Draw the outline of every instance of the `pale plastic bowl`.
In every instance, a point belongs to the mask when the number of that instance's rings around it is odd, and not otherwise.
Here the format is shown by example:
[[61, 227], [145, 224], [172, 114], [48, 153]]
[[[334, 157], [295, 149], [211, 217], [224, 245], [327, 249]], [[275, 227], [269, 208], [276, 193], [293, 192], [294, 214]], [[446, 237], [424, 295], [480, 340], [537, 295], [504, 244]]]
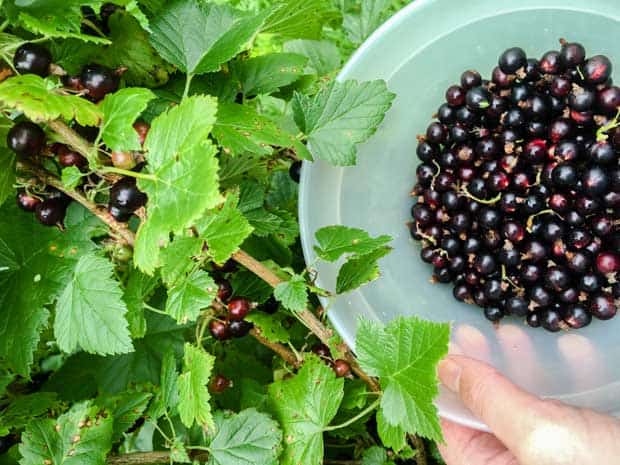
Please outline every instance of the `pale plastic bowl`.
[[[387, 323], [398, 315], [414, 315], [431, 320], [452, 322], [451, 353], [460, 353], [488, 362], [524, 388], [540, 396], [560, 399], [574, 405], [593, 408], [614, 415], [620, 414], [620, 317], [606, 322], [596, 321], [583, 330], [553, 334], [540, 329], [530, 329], [517, 319], [505, 318], [497, 329], [486, 320], [479, 308], [454, 301], [449, 285], [429, 284], [431, 269], [419, 259], [419, 245], [411, 240], [406, 226], [412, 201], [408, 194], [414, 183], [416, 134], [423, 133], [449, 85], [456, 83], [464, 69], [476, 69], [488, 78], [501, 52], [508, 47], [522, 46], [530, 56], [539, 57], [547, 50], [559, 48], [558, 38], [582, 42], [590, 55], [607, 54], [620, 70], [620, 5], [614, 0], [549, 0], [471, 0], [467, 2], [448, 0], [416, 0], [376, 31], [353, 56], [340, 74], [339, 79], [385, 79], [397, 97], [381, 128], [359, 151], [359, 163], [356, 167], [335, 168], [323, 162], [303, 163], [299, 208], [302, 242], [307, 263], [314, 263], [314, 232], [322, 226], [337, 224], [363, 228], [374, 235], [387, 234], [392, 235], [394, 251], [380, 262], [382, 275], [376, 282], [329, 302], [324, 299], [333, 325], [348, 344], [354, 346], [356, 323], [359, 316]], [[441, 416], [478, 429], [487, 429], [454, 396], [443, 389], [436, 402]], [[335, 265], [318, 263], [318, 286], [335, 289]]]

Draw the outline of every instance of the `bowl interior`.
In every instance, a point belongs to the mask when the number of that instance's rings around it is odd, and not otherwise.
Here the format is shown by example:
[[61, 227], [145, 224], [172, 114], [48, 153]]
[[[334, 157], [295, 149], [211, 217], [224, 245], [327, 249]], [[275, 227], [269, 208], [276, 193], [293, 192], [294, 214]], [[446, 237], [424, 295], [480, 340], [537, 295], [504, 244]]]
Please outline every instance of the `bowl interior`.
[[[463, 69], [476, 69], [487, 78], [504, 48], [518, 45], [525, 49], [529, 56], [540, 57], [545, 51], [559, 48], [558, 39], [562, 37], [583, 43], [589, 54], [607, 54], [620, 70], [620, 35], [619, 10], [613, 1], [591, 1], [586, 8], [581, 1], [527, 0], [518, 2], [482, 0], [468, 2], [468, 9], [458, 8], [451, 0], [416, 0], [373, 35], [345, 67], [340, 79], [385, 79], [397, 97], [381, 128], [372, 139], [361, 147], [358, 165], [350, 168], [335, 168], [320, 162], [304, 165], [300, 190], [300, 218], [304, 251], [309, 264], [315, 259], [312, 249], [314, 232], [324, 225], [339, 224], [363, 228], [373, 234], [391, 234], [394, 251], [381, 261], [382, 277], [373, 283], [328, 303], [331, 320], [345, 340], [353, 346], [357, 318], [361, 316], [386, 322], [399, 315], [417, 315], [425, 319], [453, 322], [451, 352], [464, 354], [489, 362], [520, 385], [538, 395], [563, 399], [570, 403], [616, 414], [620, 412], [620, 340], [620, 317], [607, 322], [596, 321], [588, 328], [574, 332], [554, 334], [526, 327], [520, 320], [505, 318], [497, 329], [487, 322], [478, 307], [458, 303], [452, 296], [450, 285], [429, 284], [431, 269], [419, 259], [420, 245], [410, 239], [406, 225], [412, 203], [409, 193], [415, 179], [416, 155], [416, 134], [423, 133], [449, 85], [457, 82]], [[485, 428], [448, 393], [443, 391], [437, 403], [441, 414], [461, 423], [480, 428]], [[328, 264], [319, 264], [320, 286], [334, 289], [336, 268]]]

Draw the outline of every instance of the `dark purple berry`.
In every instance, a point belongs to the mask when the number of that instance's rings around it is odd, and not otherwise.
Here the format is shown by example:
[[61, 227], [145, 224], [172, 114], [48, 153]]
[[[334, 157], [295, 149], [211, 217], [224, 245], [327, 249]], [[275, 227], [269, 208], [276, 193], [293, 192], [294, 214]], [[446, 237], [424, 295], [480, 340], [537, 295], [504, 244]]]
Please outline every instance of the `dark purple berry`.
[[96, 102], [104, 98], [106, 94], [114, 92], [118, 89], [119, 83], [119, 79], [112, 69], [96, 64], [92, 64], [84, 67], [82, 70], [80, 77], [82, 84], [88, 92], [88, 98]]
[[16, 71], [21, 74], [35, 74], [45, 78], [49, 73], [49, 68], [52, 61], [52, 57], [48, 49], [36, 43], [26, 43], [18, 47], [14, 55], [13, 62]]
[[513, 74], [522, 67], [526, 66], [527, 62], [527, 58], [525, 53], [523, 49], [517, 47], [513, 47], [508, 49], [503, 52], [498, 61], [499, 67], [503, 73], [508, 74]]
[[8, 131], [7, 138], [7, 146], [19, 155], [25, 157], [39, 155], [45, 144], [45, 134], [39, 125], [27, 121], [24, 121], [17, 123]]

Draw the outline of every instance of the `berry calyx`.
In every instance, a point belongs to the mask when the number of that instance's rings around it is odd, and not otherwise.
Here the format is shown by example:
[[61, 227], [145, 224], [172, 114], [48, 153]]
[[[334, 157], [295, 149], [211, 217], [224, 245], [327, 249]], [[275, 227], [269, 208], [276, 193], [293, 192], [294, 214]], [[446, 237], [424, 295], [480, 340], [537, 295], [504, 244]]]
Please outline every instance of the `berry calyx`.
[[52, 56], [48, 49], [36, 43], [25, 43], [16, 50], [13, 60], [13, 64], [17, 72], [21, 74], [35, 74], [45, 78], [49, 73], [49, 68], [52, 61]]
[[23, 122], [16, 123], [9, 131], [7, 135], [7, 146], [17, 154], [24, 157], [37, 156], [41, 151], [45, 144], [45, 134], [41, 127], [34, 123], [27, 121], [21, 121]]

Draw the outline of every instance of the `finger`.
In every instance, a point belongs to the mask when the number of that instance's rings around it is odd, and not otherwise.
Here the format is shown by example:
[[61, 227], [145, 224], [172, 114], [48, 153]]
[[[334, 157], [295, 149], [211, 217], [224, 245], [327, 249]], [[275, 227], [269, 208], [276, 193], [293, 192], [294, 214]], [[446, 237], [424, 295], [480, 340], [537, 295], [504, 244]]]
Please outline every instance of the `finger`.
[[462, 356], [449, 356], [439, 364], [439, 377], [447, 388], [458, 394], [465, 405], [475, 415], [489, 426], [498, 439], [511, 450], [518, 451], [522, 445], [522, 440], [540, 424], [541, 419], [538, 411], [541, 400], [519, 388], [487, 364]]
[[471, 429], [451, 422], [447, 420], [442, 420], [442, 426], [445, 442], [444, 444], [438, 444], [439, 450], [447, 465], [477, 465], [481, 464], [490, 465], [518, 465], [516, 457], [495, 437], [491, 434]]

